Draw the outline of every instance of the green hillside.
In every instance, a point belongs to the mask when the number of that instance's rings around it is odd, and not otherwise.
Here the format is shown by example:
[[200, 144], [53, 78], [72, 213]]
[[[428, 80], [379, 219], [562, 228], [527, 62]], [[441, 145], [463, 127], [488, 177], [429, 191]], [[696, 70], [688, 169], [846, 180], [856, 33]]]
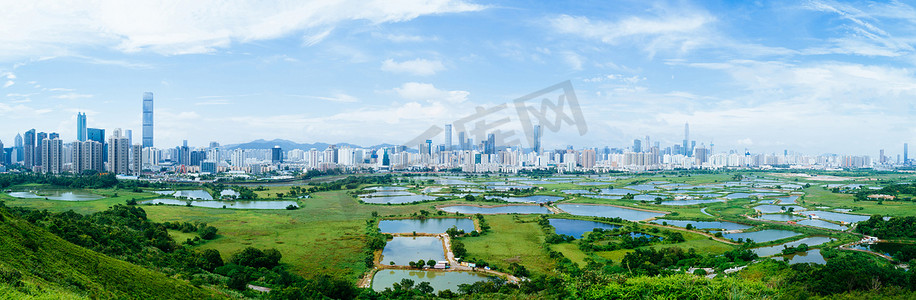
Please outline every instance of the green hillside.
[[0, 298], [70, 299], [83, 298], [152, 299], [203, 299], [222, 298], [219, 294], [193, 286], [183, 281], [169, 278], [162, 274], [79, 247], [25, 221], [10, 215], [4, 208], [0, 208], [0, 271]]

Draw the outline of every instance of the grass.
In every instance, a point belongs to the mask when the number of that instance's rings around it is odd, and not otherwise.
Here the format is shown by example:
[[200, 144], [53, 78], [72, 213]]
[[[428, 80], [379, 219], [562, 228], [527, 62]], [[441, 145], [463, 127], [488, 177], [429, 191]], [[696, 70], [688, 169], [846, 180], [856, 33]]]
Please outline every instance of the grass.
[[36, 227], [24, 220], [12, 217], [4, 211], [0, 209], [0, 258], [0, 271], [7, 272], [14, 270], [22, 274], [22, 287], [12, 287], [8, 285], [0, 285], [0, 297], [18, 298], [23, 294], [30, 295], [37, 292], [41, 298], [78, 298], [157, 299], [165, 297], [176, 299], [194, 299], [223, 298], [225, 297], [210, 290], [195, 287], [184, 281], [170, 278], [160, 273], [94, 252], [70, 243], [43, 229]]
[[514, 219], [512, 215], [489, 215], [484, 218], [492, 228], [491, 231], [479, 237], [469, 237], [460, 239], [464, 243], [470, 257], [476, 259], [482, 259], [490, 263], [505, 268], [512, 262], [518, 263], [531, 271], [550, 275], [553, 271], [553, 261], [547, 257], [547, 250], [544, 246], [544, 234], [539, 225], [533, 221], [535, 217], [529, 216], [525, 217], [519, 216], [520, 222]]
[[807, 194], [804, 200], [806, 206], [828, 206], [832, 208], [860, 208], [853, 211], [856, 214], [872, 215], [876, 214], [894, 216], [916, 216], [916, 203], [911, 202], [893, 201], [883, 201], [881, 205], [876, 201], [853, 201], [854, 195], [841, 193], [834, 193], [820, 186], [813, 186], [805, 190]]

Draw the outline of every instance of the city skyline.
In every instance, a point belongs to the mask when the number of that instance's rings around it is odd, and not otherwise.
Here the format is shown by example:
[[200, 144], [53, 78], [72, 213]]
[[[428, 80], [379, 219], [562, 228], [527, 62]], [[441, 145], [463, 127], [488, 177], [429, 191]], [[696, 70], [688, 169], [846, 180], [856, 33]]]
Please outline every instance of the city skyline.
[[[405, 5], [381, 11], [385, 2], [367, 3], [364, 13], [335, 14], [335, 8], [294, 9], [282, 18], [280, 6], [217, 2], [192, 4], [182, 13], [160, 13], [157, 5], [129, 7], [110, 2], [105, 10], [88, 5], [45, 7], [41, 2], [20, 11], [1, 13], [0, 81], [0, 140], [5, 142], [33, 127], [42, 132], [59, 132], [64, 142], [77, 141], [78, 112], [85, 112], [90, 128], [142, 131], [140, 96], [146, 91], [156, 94], [156, 146], [172, 146], [186, 139], [199, 146], [214, 140], [227, 144], [278, 138], [300, 142], [351, 143], [363, 145], [403, 144], [429, 127], [472, 114], [476, 106], [493, 107], [560, 81], [571, 80], [590, 128], [584, 136], [543, 131], [542, 148], [624, 146], [647, 135], [662, 145], [682, 144], [678, 127], [689, 121], [697, 145], [715, 143], [717, 149], [745, 149], [756, 152], [844, 153], [875, 156], [881, 148], [893, 156], [916, 137], [916, 127], [910, 120], [916, 88], [913, 30], [916, 12], [908, 3], [835, 2], [829, 1], [750, 3], [714, 2], [620, 2], [612, 10], [595, 4], [455, 1], [440, 1], [426, 5]], [[217, 10], [229, 17], [193, 18]], [[148, 25], [123, 21], [149, 18]], [[278, 26], [263, 26], [266, 19], [274, 20]]]

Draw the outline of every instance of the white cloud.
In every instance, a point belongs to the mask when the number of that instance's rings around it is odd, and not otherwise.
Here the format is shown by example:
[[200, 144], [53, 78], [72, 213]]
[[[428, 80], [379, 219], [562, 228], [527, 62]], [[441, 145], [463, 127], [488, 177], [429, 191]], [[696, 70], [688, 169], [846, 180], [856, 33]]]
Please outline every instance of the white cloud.
[[353, 96], [342, 93], [337, 93], [330, 97], [324, 96], [318, 96], [302, 95], [304, 96], [296, 95], [290, 95], [292, 96], [316, 99], [334, 102], [349, 103], [359, 102], [359, 99]]
[[281, 1], [273, 2], [251, 1], [228, 1], [209, 0], [185, 2], [152, 1], [144, 2], [130, 2], [111, 0], [97, 1], [30, 1], [16, 4], [14, 9], [3, 9], [0, 13], [0, 58], [44, 55], [69, 56], [82, 47], [105, 47], [127, 52], [149, 51], [168, 55], [210, 52], [232, 44], [277, 38], [318, 28], [325, 28], [306, 38], [305, 44], [321, 41], [337, 23], [353, 21], [367, 21], [373, 24], [408, 21], [419, 16], [478, 11], [487, 7], [458, 0], [401, 1], [363, 0], [337, 1]]
[[453, 103], [460, 103], [466, 101], [470, 92], [458, 90], [454, 91], [447, 91], [438, 89], [431, 84], [413, 82], [403, 83], [401, 87], [394, 89], [398, 95], [405, 99], [417, 101], [443, 101]]
[[421, 76], [433, 75], [438, 72], [444, 70], [445, 68], [441, 61], [436, 60], [418, 59], [420, 58], [401, 62], [397, 62], [392, 59], [388, 59], [382, 62], [381, 71], [396, 73], [406, 73]]
[[86, 94], [68, 93], [66, 94], [52, 96], [52, 98], [59, 99], [66, 99], [70, 100], [75, 99], [90, 98], [94, 97], [92, 96], [94, 95]]
[[3, 86], [3, 88], [7, 88], [15, 84], [14, 81], [10, 80], [8, 80]]

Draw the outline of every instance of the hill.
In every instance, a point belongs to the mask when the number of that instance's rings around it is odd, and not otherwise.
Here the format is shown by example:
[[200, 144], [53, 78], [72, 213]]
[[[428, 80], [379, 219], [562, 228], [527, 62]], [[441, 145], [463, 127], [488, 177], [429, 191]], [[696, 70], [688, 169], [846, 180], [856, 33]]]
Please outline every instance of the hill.
[[222, 297], [214, 292], [202, 289], [145, 268], [112, 258], [70, 243], [43, 229], [35, 226], [26, 221], [10, 215], [4, 208], [0, 208], [0, 280], [0, 298], [54, 298], [164, 299], [210, 299]]

